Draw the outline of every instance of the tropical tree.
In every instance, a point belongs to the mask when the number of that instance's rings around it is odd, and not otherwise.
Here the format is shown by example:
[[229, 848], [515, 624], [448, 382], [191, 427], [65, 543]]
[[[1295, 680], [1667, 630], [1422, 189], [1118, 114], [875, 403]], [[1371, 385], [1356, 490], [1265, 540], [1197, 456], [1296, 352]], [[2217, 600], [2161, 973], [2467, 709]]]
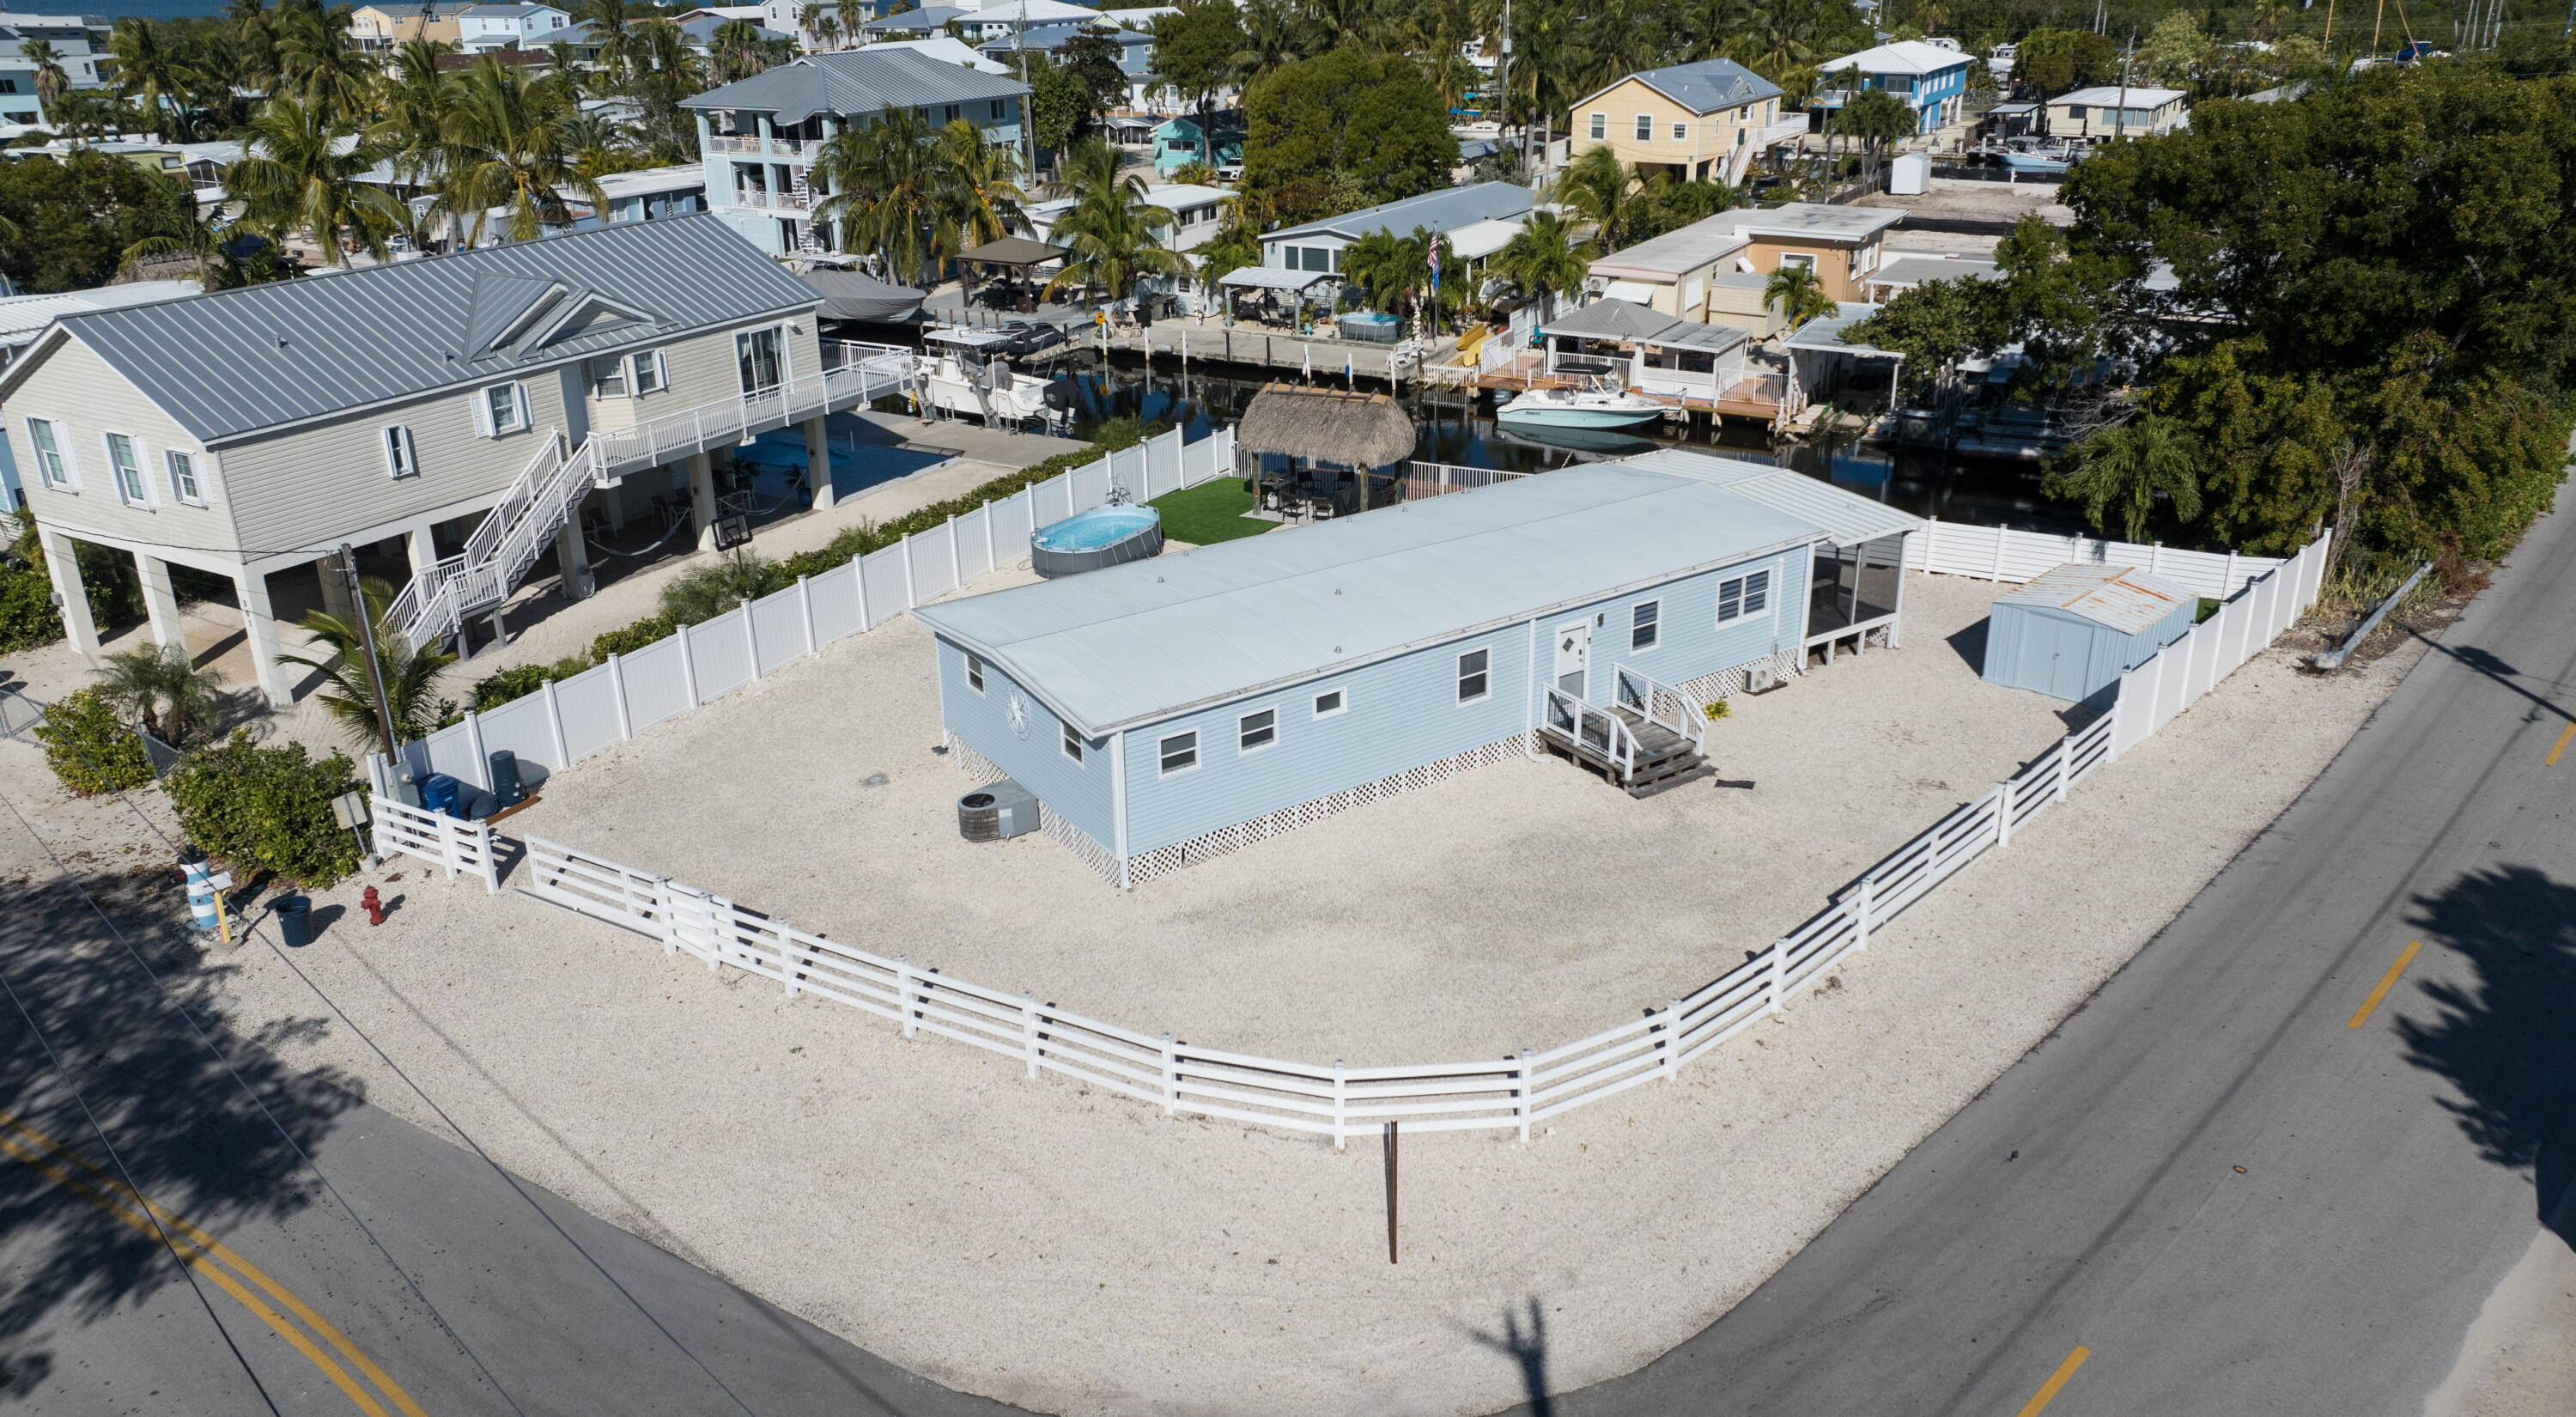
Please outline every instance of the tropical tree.
[[1641, 176], [1637, 168], [1620, 162], [1614, 150], [1607, 145], [1591, 148], [1567, 166], [1551, 189], [1551, 198], [1595, 223], [1595, 239], [1602, 254], [1617, 250], [1634, 225], [1648, 219], [1666, 181], [1660, 174], [1651, 180]]
[[1494, 273], [1509, 278], [1532, 300], [1580, 289], [1588, 275], [1589, 264], [1599, 254], [1591, 241], [1576, 242], [1571, 224], [1555, 211], [1534, 210], [1525, 223], [1494, 256], [1488, 266]]
[[698, 160], [695, 116], [679, 105], [707, 87], [707, 68], [681, 29], [669, 19], [652, 18], [633, 22], [630, 32], [634, 45], [633, 70], [626, 88], [640, 108], [639, 125], [658, 160], [667, 162]]
[[69, 85], [68, 75], [62, 64], [63, 54], [48, 41], [41, 39], [27, 39], [19, 44], [19, 54], [34, 67], [33, 82], [38, 99], [45, 108], [51, 109]]
[[826, 11], [820, 0], [807, 0], [798, 11], [798, 29], [819, 48], [818, 22]]
[[640, 46], [637, 24], [653, 13], [629, 0], [582, 0], [570, 10], [574, 21], [588, 24], [598, 45], [597, 62], [608, 87], [622, 92], [632, 83], [637, 67]]
[[1250, 42], [1232, 0], [1185, 0], [1178, 10], [1160, 16], [1153, 22], [1153, 70], [1187, 101], [1202, 134], [1202, 159], [1212, 166], [1215, 160], [1212, 97], [1236, 77], [1236, 56]]
[[[225, 248], [227, 236], [222, 220], [222, 205], [204, 207], [197, 203], [192, 188], [172, 177], [156, 173], [150, 175], [168, 188], [169, 211], [176, 228], [130, 242], [123, 252], [121, 270], [131, 274], [140, 263], [156, 257], [182, 255], [193, 259], [201, 288], [211, 290], [223, 284], [220, 274], [228, 264]], [[16, 240], [14, 232], [0, 231], [0, 241]]]
[[815, 31], [820, 47], [827, 49], [837, 49], [841, 28], [839, 21], [831, 15], [819, 15], [816, 21]]
[[398, 178], [407, 182], [433, 182], [444, 169], [443, 150], [446, 121], [456, 106], [461, 80], [438, 67], [438, 58], [451, 48], [443, 41], [413, 38], [397, 46], [384, 82], [385, 118], [376, 135], [392, 147], [393, 170]]
[[578, 167], [568, 141], [577, 107], [558, 86], [486, 54], [468, 72], [455, 108], [449, 115], [443, 133], [450, 167], [432, 211], [470, 224], [467, 243], [480, 242], [488, 210], [501, 210], [506, 239], [523, 242], [541, 237], [545, 227], [568, 224], [575, 216], [562, 193], [567, 188], [587, 198], [595, 210], [604, 210], [608, 200], [596, 181]]
[[[438, 678], [455, 657], [431, 650], [414, 650], [408, 636], [387, 612], [397, 592], [383, 578], [362, 578], [358, 598], [372, 624], [377, 670], [381, 672], [387, 713], [397, 740], [416, 740], [437, 729], [449, 706], [433, 697]], [[375, 693], [376, 675], [369, 671], [365, 638], [355, 614], [340, 617], [318, 609], [305, 615], [300, 623], [332, 652], [326, 659], [280, 656], [287, 662], [323, 671], [332, 682], [317, 698], [353, 745], [365, 747], [381, 742]]]
[[1112, 304], [1128, 297], [1138, 279], [1148, 275], [1186, 275], [1191, 270], [1185, 258], [1163, 247], [1161, 233], [1176, 224], [1172, 212], [1152, 204], [1139, 177], [1118, 173], [1116, 152], [1095, 138], [1079, 146], [1066, 160], [1067, 184], [1076, 199], [1074, 207], [1054, 222], [1052, 234], [1069, 252], [1062, 269], [1046, 288], [1050, 297], [1067, 288], [1098, 289]]
[[844, 247], [871, 252], [880, 258], [889, 277], [929, 279], [934, 251], [932, 236], [942, 179], [931, 146], [931, 133], [912, 108], [889, 108], [875, 123], [863, 128], [846, 128], [824, 143], [815, 158], [814, 171], [831, 193], [818, 209], [818, 214], [841, 225]]
[[184, 99], [198, 84], [193, 66], [172, 49], [168, 26], [146, 19], [128, 17], [117, 20], [111, 35], [110, 52], [116, 63], [115, 86], [120, 97], [137, 100], [157, 124], [166, 112], [169, 129], [180, 142], [193, 137], [193, 118]]
[[765, 66], [762, 61], [763, 44], [760, 27], [748, 19], [728, 19], [716, 26], [711, 35], [711, 47], [714, 75], [718, 83], [734, 82], [761, 72]]
[[[284, 95], [272, 98], [248, 124], [244, 156], [225, 173], [226, 196], [241, 204], [241, 225], [280, 240], [297, 229], [309, 232], [331, 264], [344, 264], [343, 241], [354, 242], [380, 260], [389, 258], [386, 236], [409, 227], [409, 212], [383, 189], [356, 180], [390, 153], [383, 144], [357, 134], [355, 126], [334, 116], [324, 105]], [[342, 139], [359, 139], [344, 150]]]
[[835, 0], [835, 11], [841, 32], [848, 35], [854, 43], [862, 40], [862, 26], [869, 20], [869, 0]]
[[2128, 541], [2143, 542], [2159, 495], [2170, 502], [2177, 520], [2187, 523], [2198, 517], [2203, 500], [2196, 469], [2197, 443], [2178, 420], [2150, 413], [2122, 425], [2100, 431], [2071, 450], [2066, 463], [2050, 472], [2042, 482], [2045, 495], [2081, 501], [2093, 526], [2108, 531], [2107, 515], [2116, 511]]
[[1882, 155], [1893, 144], [1918, 132], [1918, 117], [1904, 101], [1882, 89], [1871, 88], [1854, 93], [1830, 121], [1830, 132], [1862, 144], [1865, 183], [1874, 186]]
[[94, 671], [100, 696], [138, 720], [146, 733], [172, 748], [183, 748], [214, 726], [222, 711], [225, 697], [219, 677], [213, 671], [196, 668], [183, 645], [137, 647], [105, 655], [101, 667]]
[[[934, 191], [931, 211], [934, 217], [933, 250], [951, 259], [1028, 224], [1020, 205], [1026, 197], [1019, 184], [1020, 168], [1018, 153], [1011, 145], [989, 142], [975, 123], [962, 118], [944, 126], [931, 141]], [[965, 296], [972, 301], [972, 276], [961, 266]]]
[[351, 34], [352, 10], [348, 5], [326, 10], [315, 0], [302, 0], [274, 11], [281, 88], [311, 107], [319, 107], [329, 118], [355, 126], [372, 115], [377, 71], [369, 53], [359, 48]]
[[228, 0], [222, 25], [234, 42], [240, 70], [238, 78], [248, 85], [265, 90], [276, 75], [277, 61], [276, 41], [271, 12], [264, 8], [263, 0]]
[[1811, 264], [1784, 262], [1765, 283], [1763, 298], [1766, 305], [1776, 304], [1793, 330], [1814, 319], [1831, 317], [1839, 312], [1839, 305], [1829, 297]]

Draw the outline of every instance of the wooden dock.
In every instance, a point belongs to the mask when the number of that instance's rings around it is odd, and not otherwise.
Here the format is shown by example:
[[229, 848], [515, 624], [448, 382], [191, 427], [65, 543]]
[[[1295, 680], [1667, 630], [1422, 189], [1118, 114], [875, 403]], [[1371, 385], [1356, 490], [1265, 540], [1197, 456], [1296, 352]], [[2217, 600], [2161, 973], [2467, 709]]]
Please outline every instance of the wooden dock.
[[1315, 380], [1368, 378], [1394, 386], [1421, 381], [1423, 365], [1444, 358], [1449, 343], [1439, 342], [1426, 349], [1318, 335], [1306, 335], [1245, 325], [1167, 321], [1148, 326], [1142, 333], [1113, 337], [1110, 348], [1151, 358], [1233, 364], [1268, 370], [1310, 374]]

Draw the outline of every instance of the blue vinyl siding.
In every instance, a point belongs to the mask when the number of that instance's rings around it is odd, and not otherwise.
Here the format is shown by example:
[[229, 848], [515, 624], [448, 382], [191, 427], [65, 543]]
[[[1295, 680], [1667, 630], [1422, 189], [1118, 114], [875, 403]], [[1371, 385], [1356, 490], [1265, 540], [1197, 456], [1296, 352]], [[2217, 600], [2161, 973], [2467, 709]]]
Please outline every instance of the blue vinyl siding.
[[[1608, 600], [1536, 617], [1536, 667], [1531, 672], [1532, 630], [1528, 620], [1127, 731], [1128, 851], [1132, 856], [1443, 759], [1523, 732], [1534, 722], [1540, 694], [1552, 679], [1555, 627], [1598, 616], [1588, 666], [1589, 700], [1606, 700], [1616, 666], [1630, 664], [1657, 680], [1675, 684], [1795, 648], [1804, 635], [1809, 548], [1802, 545]], [[1772, 572], [1771, 610], [1718, 625], [1718, 585], [1755, 569]], [[1478, 648], [1490, 650], [1488, 696], [1473, 705], [1456, 703], [1458, 656]], [[1238, 751], [1238, 720], [1268, 707], [1277, 709], [1277, 742], [1250, 755]], [[1197, 767], [1165, 778], [1160, 773], [1159, 745], [1162, 739], [1193, 730], [1199, 735]], [[1646, 600], [1660, 601], [1659, 643], [1642, 653], [1628, 650], [1632, 610]], [[1316, 694], [1342, 689], [1346, 711], [1318, 722], [1311, 711]], [[960, 678], [950, 684], [950, 723], [956, 724]], [[943, 675], [952, 648], [942, 643]]]
[[[965, 652], [942, 638], [937, 643], [944, 720], [950, 731], [1033, 793], [1059, 816], [1111, 850], [1115, 847], [1109, 743], [1104, 739], [1086, 746], [1085, 760], [1077, 765], [1062, 753], [1063, 723], [1046, 705], [989, 663], [983, 668], [985, 691], [980, 695], [967, 684]], [[1007, 709], [1015, 689], [1028, 708], [1029, 729], [1025, 739], [1013, 735]]]

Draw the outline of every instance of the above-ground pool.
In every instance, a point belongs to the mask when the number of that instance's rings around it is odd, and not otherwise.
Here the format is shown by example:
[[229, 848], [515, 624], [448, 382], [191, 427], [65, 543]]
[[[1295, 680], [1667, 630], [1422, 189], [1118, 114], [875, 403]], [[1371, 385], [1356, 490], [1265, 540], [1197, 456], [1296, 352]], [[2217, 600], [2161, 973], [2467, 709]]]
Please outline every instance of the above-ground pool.
[[1385, 343], [1396, 343], [1401, 337], [1401, 324], [1395, 315], [1378, 312], [1356, 312], [1339, 316], [1339, 327], [1342, 338]]
[[1149, 506], [1110, 506], [1095, 507], [1037, 530], [1031, 538], [1033, 568], [1044, 578], [1071, 575], [1157, 555], [1165, 542], [1159, 512]]

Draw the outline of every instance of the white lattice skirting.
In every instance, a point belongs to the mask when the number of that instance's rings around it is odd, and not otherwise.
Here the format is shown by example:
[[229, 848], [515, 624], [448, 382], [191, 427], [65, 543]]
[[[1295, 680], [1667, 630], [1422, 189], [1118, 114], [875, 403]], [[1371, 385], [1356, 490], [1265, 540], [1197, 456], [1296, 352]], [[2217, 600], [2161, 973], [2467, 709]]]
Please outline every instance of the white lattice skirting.
[[[1709, 703], [1746, 692], [1748, 669], [1767, 661], [1754, 660], [1745, 664], [1692, 679], [1674, 687], [1690, 701], [1694, 712]], [[1784, 682], [1789, 678], [1803, 673], [1803, 656], [1796, 648], [1774, 652], [1767, 660], [1777, 677]]]

